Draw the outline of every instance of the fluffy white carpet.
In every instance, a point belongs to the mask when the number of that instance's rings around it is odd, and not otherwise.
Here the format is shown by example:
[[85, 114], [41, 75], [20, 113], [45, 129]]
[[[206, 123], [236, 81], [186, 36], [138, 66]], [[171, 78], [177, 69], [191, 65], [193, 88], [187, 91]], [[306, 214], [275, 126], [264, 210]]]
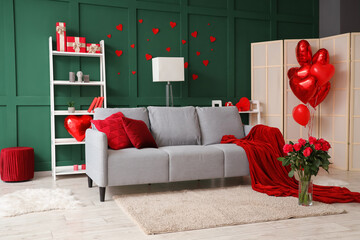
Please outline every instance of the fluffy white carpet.
[[116, 203], [135, 220], [136, 223], [148, 234], [166, 233], [216, 227], [270, 221], [284, 219], [345, 213], [344, 210], [331, 205], [315, 202], [313, 206], [309, 207], [298, 206], [298, 199], [294, 197], [273, 197], [252, 190], [251, 186], [237, 186], [233, 187], [212, 189], [190, 190], [171, 192], [122, 195], [113, 197]]
[[80, 202], [71, 194], [71, 190], [67, 189], [58, 189], [30, 189], [20, 190], [0, 197], [0, 216], [4, 216], [8, 217], [12, 216], [16, 216], [29, 213], [53, 210], [68, 209], [73, 209], [81, 206]]
[[316, 176], [313, 180], [313, 184], [315, 184], [325, 186], [336, 186], [343, 187], [347, 185], [349, 185], [349, 183], [344, 181], [332, 178], [325, 175], [321, 175], [323, 176]]

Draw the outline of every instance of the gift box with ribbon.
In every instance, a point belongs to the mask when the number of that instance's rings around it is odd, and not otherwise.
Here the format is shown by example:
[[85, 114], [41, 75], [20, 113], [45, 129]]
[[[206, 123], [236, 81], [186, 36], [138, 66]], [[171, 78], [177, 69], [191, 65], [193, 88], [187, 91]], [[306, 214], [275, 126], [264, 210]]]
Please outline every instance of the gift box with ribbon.
[[57, 47], [57, 51], [60, 51], [65, 52], [66, 50], [66, 23], [62, 22], [57, 22], [56, 25], [56, 33]]
[[95, 44], [87, 43], [86, 46], [86, 52], [89, 53], [101, 53], [101, 51], [100, 44]]
[[86, 52], [86, 38], [84, 37], [67, 37], [67, 52]]

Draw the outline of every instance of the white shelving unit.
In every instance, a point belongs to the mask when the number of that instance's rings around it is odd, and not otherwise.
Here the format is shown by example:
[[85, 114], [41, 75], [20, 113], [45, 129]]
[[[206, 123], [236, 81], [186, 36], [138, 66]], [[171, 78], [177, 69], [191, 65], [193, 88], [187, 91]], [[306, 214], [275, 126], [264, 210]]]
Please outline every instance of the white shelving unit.
[[[260, 113], [261, 115], [260, 108], [260, 102], [257, 100], [252, 100], [250, 101], [251, 109], [253, 110], [247, 111], [239, 111], [240, 114], [257, 114], [257, 124], [260, 124], [261, 122], [261, 117]], [[255, 109], [254, 107], [255, 105]]]
[[[51, 126], [51, 157], [52, 175], [55, 181], [56, 180], [56, 176], [60, 175], [79, 174], [83, 174], [87, 171], [83, 170], [74, 171], [72, 166], [57, 166], [56, 159], [56, 146], [61, 145], [84, 145], [86, 141], [79, 142], [74, 138], [56, 138], [55, 133], [55, 116], [80, 115], [93, 115], [93, 113], [89, 113], [85, 110], [78, 110], [74, 113], [70, 113], [66, 110], [55, 110], [55, 99], [54, 95], [55, 91], [55, 86], [59, 85], [66, 86], [94, 86], [100, 88], [100, 96], [105, 97], [103, 102], [105, 109], [107, 106], [106, 84], [105, 63], [105, 47], [103, 39], [100, 41], [101, 53], [86, 53], [64, 52], [54, 51], [53, 46], [52, 37], [49, 37], [49, 54], [50, 76], [50, 104]], [[81, 57], [95, 57], [99, 58], [100, 64], [100, 81], [80, 82], [70, 82], [67, 80], [54, 80], [54, 71], [53, 66], [54, 56]]]

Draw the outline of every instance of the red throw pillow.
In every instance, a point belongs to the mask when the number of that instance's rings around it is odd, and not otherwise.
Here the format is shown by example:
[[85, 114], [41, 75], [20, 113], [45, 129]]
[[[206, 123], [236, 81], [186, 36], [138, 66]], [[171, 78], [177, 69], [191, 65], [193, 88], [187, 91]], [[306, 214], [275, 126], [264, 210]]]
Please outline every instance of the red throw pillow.
[[158, 147], [156, 143], [147, 126], [144, 121], [131, 119], [130, 118], [122, 117], [123, 123], [124, 128], [130, 140], [133, 145], [134, 146], [139, 149], [149, 147], [156, 148]]
[[108, 146], [112, 149], [116, 150], [126, 148], [132, 147], [131, 141], [127, 135], [122, 122], [123, 113], [119, 112], [114, 114], [113, 114], [103, 120], [93, 120], [91, 121], [95, 126], [98, 130], [106, 134], [108, 141]]

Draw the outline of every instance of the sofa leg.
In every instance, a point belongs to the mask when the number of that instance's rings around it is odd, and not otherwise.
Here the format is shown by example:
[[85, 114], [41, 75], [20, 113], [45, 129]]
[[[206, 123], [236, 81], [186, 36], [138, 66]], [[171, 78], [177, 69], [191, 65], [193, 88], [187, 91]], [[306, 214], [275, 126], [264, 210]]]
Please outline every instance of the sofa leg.
[[93, 180], [88, 176], [88, 187], [91, 188], [92, 188], [93, 184]]
[[100, 197], [100, 202], [104, 202], [105, 196], [105, 189], [107, 188], [103, 187], [99, 187]]

